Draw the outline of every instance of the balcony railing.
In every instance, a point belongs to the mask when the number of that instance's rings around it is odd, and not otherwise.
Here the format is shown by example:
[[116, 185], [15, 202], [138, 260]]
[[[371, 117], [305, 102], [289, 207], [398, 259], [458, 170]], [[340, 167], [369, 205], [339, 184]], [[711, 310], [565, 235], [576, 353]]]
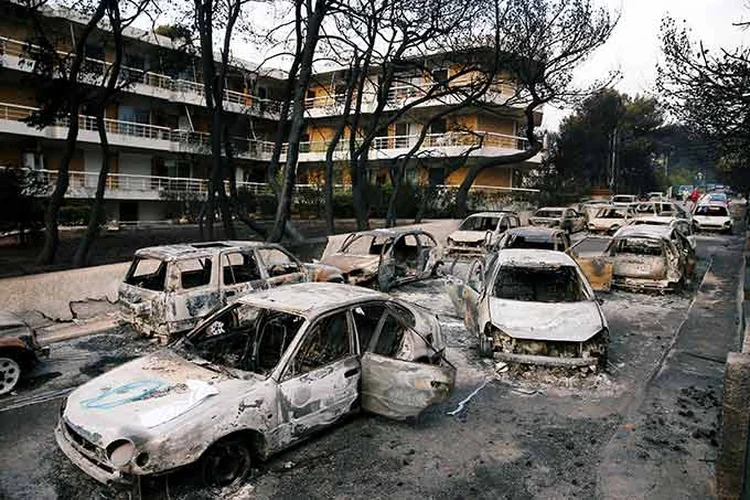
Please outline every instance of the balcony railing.
[[[120, 82], [126, 84], [140, 84], [173, 92], [187, 92], [197, 94], [202, 98], [204, 94], [204, 85], [200, 83], [182, 79], [173, 78], [167, 75], [147, 71], [133, 67], [123, 66], [121, 70]], [[225, 89], [224, 94], [224, 101], [228, 103], [237, 104], [263, 112], [269, 112], [278, 113], [281, 107], [278, 101], [258, 97], [249, 93]], [[5, 37], [0, 37], [0, 55], [8, 55], [21, 58], [33, 58], [37, 46]], [[83, 77], [90, 83], [94, 83], [111, 69], [112, 63], [92, 58], [85, 58]], [[65, 56], [68, 54], [60, 50], [59, 54]]]

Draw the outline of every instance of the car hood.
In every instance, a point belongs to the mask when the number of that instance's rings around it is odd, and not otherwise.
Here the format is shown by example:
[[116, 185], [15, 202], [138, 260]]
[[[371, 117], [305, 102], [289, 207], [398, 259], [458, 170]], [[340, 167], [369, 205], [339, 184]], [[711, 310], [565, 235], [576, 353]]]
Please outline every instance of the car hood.
[[600, 313], [598, 304], [593, 301], [588, 301], [565, 303], [524, 302], [492, 297], [490, 301], [490, 318], [493, 325], [511, 337], [526, 340], [583, 342], [594, 336], [606, 326]]
[[449, 239], [455, 242], [466, 243], [476, 243], [483, 242], [485, 238], [486, 232], [480, 231], [466, 231], [460, 230], [452, 233], [449, 237]]
[[198, 408], [206, 401], [237, 394], [240, 384], [247, 389], [249, 382], [217, 373], [186, 360], [170, 349], [164, 349], [158, 352], [127, 363], [90, 381], [78, 388], [69, 395], [64, 412], [65, 421], [77, 432], [96, 445], [105, 447], [113, 440], [128, 436], [142, 436], [156, 433], [156, 428]]
[[372, 272], [376, 272], [380, 257], [379, 255], [369, 255], [365, 256], [336, 253], [325, 258], [320, 262], [323, 264], [335, 267], [345, 273], [349, 273], [357, 269], [362, 269], [372, 267]]

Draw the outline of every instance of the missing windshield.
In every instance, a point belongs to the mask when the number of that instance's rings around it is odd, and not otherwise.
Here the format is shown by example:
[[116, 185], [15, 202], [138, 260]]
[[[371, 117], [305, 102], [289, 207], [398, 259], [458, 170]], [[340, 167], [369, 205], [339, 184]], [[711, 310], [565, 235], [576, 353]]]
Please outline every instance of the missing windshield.
[[518, 301], [551, 303], [564, 302], [576, 302], [586, 300], [586, 296], [584, 292], [576, 270], [571, 266], [560, 266], [558, 267], [505, 267], [501, 268], [495, 282], [494, 295], [498, 298]]

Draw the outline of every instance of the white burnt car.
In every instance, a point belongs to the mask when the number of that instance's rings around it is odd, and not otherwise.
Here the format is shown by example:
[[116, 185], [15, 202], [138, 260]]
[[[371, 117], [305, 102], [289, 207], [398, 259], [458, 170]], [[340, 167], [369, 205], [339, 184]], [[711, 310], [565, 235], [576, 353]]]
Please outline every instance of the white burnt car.
[[119, 287], [118, 296], [122, 318], [144, 334], [167, 339], [174, 335], [191, 329], [207, 314], [245, 294], [285, 284], [312, 281], [344, 281], [339, 269], [317, 264], [304, 264], [280, 245], [249, 241], [219, 241], [171, 245], [145, 248], [138, 250], [124, 280]]
[[614, 235], [605, 252], [611, 259], [613, 264], [613, 286], [638, 291], [646, 290], [663, 291], [677, 291], [694, 276], [697, 260], [695, 248], [686, 235], [672, 225], [633, 225], [621, 229]]
[[396, 419], [416, 418], [426, 407], [446, 400], [455, 383], [455, 369], [443, 356], [444, 347], [437, 318], [423, 308], [365, 288], [325, 283], [302, 283], [247, 295], [206, 319], [188, 335], [156, 353], [134, 360], [90, 381], [73, 391], [63, 406], [55, 434], [58, 445], [73, 463], [100, 482], [132, 482], [136, 476], [158, 475], [195, 462], [208, 486], [237, 485], [260, 461], [361, 409]]
[[340, 270], [346, 283], [354, 285], [370, 286], [375, 284], [382, 291], [389, 291], [392, 287], [410, 282], [428, 278], [436, 274], [443, 260], [443, 250], [431, 234], [420, 229], [408, 228], [393, 228], [389, 229], [378, 229], [350, 234], [336, 251], [330, 252], [326, 251], [320, 263]]
[[586, 229], [586, 221], [585, 217], [573, 208], [559, 207], [546, 207], [538, 209], [529, 220], [530, 225], [540, 227], [559, 228], [569, 233], [574, 233]]
[[508, 362], [560, 366], [597, 368], [605, 365], [609, 338], [608, 325], [595, 295], [582, 270], [573, 258], [562, 252], [546, 250], [508, 249], [499, 252], [484, 262], [476, 260], [465, 282], [455, 279], [448, 284], [448, 292], [467, 327], [478, 336], [480, 353]]
[[696, 229], [706, 231], [716, 231], [731, 234], [733, 229], [733, 221], [726, 205], [719, 203], [698, 205], [695, 209], [693, 215], [693, 219]]
[[459, 228], [448, 237], [446, 253], [447, 257], [470, 256], [481, 256], [487, 248], [496, 245], [503, 233], [507, 230], [521, 226], [519, 217], [513, 212], [482, 212], [471, 215], [463, 220]]
[[624, 207], [606, 206], [599, 209], [594, 216], [590, 218], [587, 225], [590, 232], [602, 232], [610, 234], [614, 234], [619, 228], [630, 224], [635, 218], [635, 213], [631, 207]]

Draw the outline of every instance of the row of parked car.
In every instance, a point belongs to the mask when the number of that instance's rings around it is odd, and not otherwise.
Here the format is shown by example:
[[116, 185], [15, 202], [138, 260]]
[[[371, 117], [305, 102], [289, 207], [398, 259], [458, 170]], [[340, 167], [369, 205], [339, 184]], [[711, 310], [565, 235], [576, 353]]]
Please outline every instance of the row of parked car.
[[621, 227], [600, 256], [579, 256], [569, 234], [573, 228], [545, 225], [546, 213], [538, 214], [538, 225], [524, 227], [514, 212], [485, 212], [470, 216], [450, 238], [445, 249], [433, 235], [419, 229], [389, 229], [357, 233], [328, 246], [319, 262], [304, 263], [280, 245], [246, 242], [199, 243], [139, 249], [118, 292], [125, 316], [139, 331], [170, 343], [162, 350], [124, 365], [77, 388], [66, 400], [55, 432], [58, 445], [73, 462], [98, 481], [131, 483], [136, 477], [165, 473], [194, 463], [207, 484], [220, 487], [239, 483], [254, 467], [256, 462], [361, 409], [396, 419], [414, 418], [428, 406], [446, 400], [455, 383], [456, 369], [445, 357], [445, 343], [435, 314], [426, 309], [383, 293], [398, 285], [436, 275], [460, 259], [470, 269], [464, 278], [447, 276], [447, 290], [469, 329], [477, 334], [481, 354], [512, 362], [595, 368], [605, 365], [610, 331], [595, 291], [616, 287], [665, 290], [680, 287], [695, 269], [695, 245], [674, 225]]

